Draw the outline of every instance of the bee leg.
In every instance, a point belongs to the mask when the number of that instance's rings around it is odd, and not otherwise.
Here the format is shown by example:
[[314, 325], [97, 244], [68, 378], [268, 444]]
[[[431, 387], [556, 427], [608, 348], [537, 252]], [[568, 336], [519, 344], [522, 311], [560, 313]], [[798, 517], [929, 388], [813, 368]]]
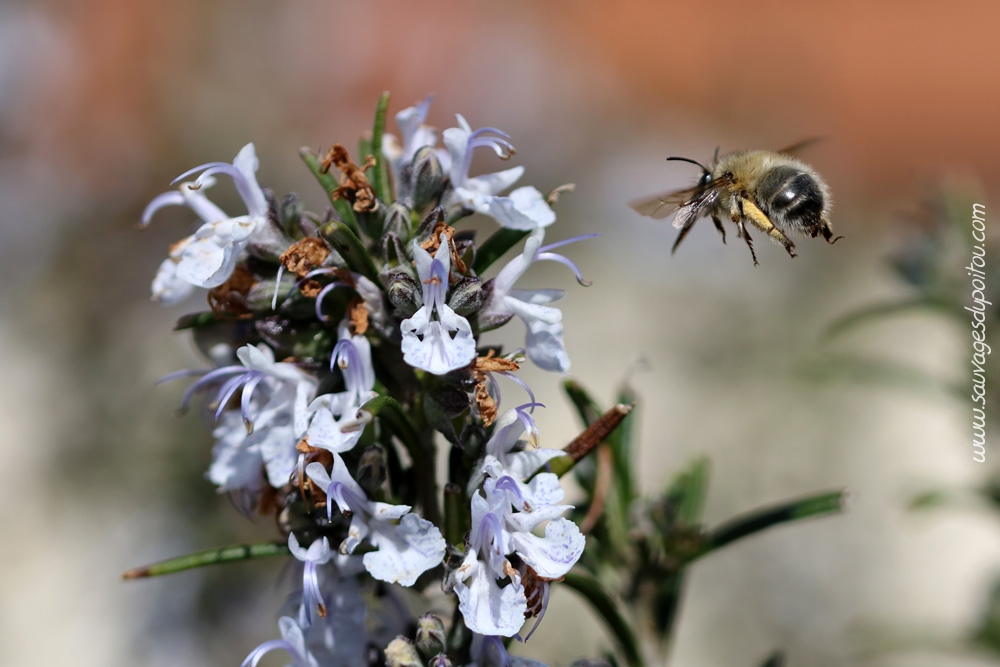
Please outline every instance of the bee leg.
[[721, 221], [714, 213], [711, 217], [716, 228], [722, 236], [722, 240], [725, 245], [726, 242], [726, 233]]
[[826, 241], [832, 245], [844, 237], [842, 235], [834, 237], [828, 220], [823, 219], [821, 224], [813, 233], [813, 238], [819, 233], [821, 233]]
[[676, 251], [680, 244], [690, 231], [696, 219], [695, 217], [691, 217], [683, 226], [680, 231], [680, 232], [671, 249], [671, 254], [675, 254]]
[[764, 212], [751, 200], [743, 200], [741, 208], [744, 214], [752, 224], [768, 234], [769, 237], [783, 245], [786, 250], [791, 257], [797, 256], [794, 250], [795, 246], [793, 242], [773, 224]]
[[751, 253], [754, 265], [755, 266], [759, 265], [753, 246], [752, 241], [741, 219], [736, 221], [738, 232], [738, 237], [743, 238], [745, 241]]

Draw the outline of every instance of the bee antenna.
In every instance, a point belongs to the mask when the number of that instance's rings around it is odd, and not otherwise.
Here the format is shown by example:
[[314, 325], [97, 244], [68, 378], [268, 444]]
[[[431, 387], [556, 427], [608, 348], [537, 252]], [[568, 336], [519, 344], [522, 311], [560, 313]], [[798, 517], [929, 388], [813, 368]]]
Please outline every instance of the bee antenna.
[[670, 161], [682, 161], [694, 164], [698, 166], [706, 173], [710, 173], [710, 171], [703, 165], [695, 160], [683, 157], [668, 157], [667, 160]]
[[713, 160], [713, 164], [717, 164], [720, 148], [721, 147], [717, 146], [714, 153]]

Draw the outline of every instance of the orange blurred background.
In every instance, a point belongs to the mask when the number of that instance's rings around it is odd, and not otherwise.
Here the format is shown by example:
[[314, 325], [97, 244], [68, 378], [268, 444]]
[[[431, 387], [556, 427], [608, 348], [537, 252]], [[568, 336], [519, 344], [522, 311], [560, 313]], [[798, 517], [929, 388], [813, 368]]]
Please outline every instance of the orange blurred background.
[[[849, 309], [899, 292], [880, 262], [900, 230], [898, 211], [913, 209], [934, 180], [956, 172], [992, 192], [1000, 175], [1000, 63], [995, 44], [1000, 2], [618, 2], [543, 0], [511, 2], [169, 2], [42, 2], [0, 4], [0, 278], [0, 336], [11, 359], [0, 400], [7, 464], [0, 477], [7, 547], [0, 559], [0, 663], [63, 662], [86, 665], [235, 664], [259, 642], [277, 635], [275, 564], [238, 566], [235, 572], [180, 575], [171, 582], [120, 583], [115, 577], [127, 567], [229, 541], [274, 536], [269, 526], [232, 527], [243, 520], [201, 480], [211, 441], [206, 423], [172, 416], [181, 387], [152, 388], [157, 376], [202, 363], [170, 328], [181, 311], [148, 303], [149, 283], [168, 246], [191, 226], [185, 211], [162, 212], [142, 234], [133, 229], [145, 204], [189, 166], [232, 158], [247, 141], [256, 142], [261, 183], [277, 192], [300, 191], [311, 208], [323, 207], [323, 196], [297, 158], [298, 147], [352, 142], [369, 127], [379, 93], [392, 91], [391, 114], [434, 93], [429, 122], [444, 129], [459, 112], [475, 127], [496, 126], [511, 134], [528, 182], [545, 191], [569, 181], [578, 187], [559, 204], [559, 238], [597, 230], [605, 236], [573, 255], [596, 285], [587, 293], [570, 286], [564, 316], [575, 376], [606, 400], [641, 355], [652, 371], [633, 381], [646, 401], [643, 478], [651, 494], [693, 455], [710, 454], [717, 473], [708, 510], [712, 520], [790, 495], [846, 485], [860, 492], [850, 515], [784, 531], [704, 563], [689, 587], [673, 664], [753, 666], [774, 648], [788, 648], [791, 666], [993, 664], [926, 654], [870, 656], [856, 637], [874, 624], [957, 630], [969, 626], [984, 600], [987, 575], [1000, 567], [1000, 536], [986, 517], [957, 514], [915, 522], [905, 510], [905, 492], [922, 483], [968, 486], [984, 474], [968, 462], [963, 408], [840, 387], [808, 393], [788, 378], [793, 357], [815, 350], [822, 324]], [[706, 162], [716, 148], [778, 148], [812, 135], [826, 138], [803, 156], [827, 178], [835, 195], [834, 228], [847, 237], [834, 248], [803, 239], [796, 261], [776, 247], [763, 247], [758, 270], [738, 245], [720, 246], [713, 230], [698, 228], [673, 259], [666, 253], [675, 231], [634, 215], [625, 201], [692, 182], [695, 168], [663, 159], [678, 154]], [[962, 357], [957, 332], [919, 319], [865, 344], [910, 355], [934, 370]], [[561, 626], [552, 613], [525, 652], [568, 665], [586, 620]], [[546, 391], [548, 446], [572, 436], [572, 418], [554, 378], [537, 376]], [[543, 269], [538, 283], [568, 287], [572, 281], [557, 269]], [[608, 644], [596, 630], [587, 634], [587, 652]], [[568, 614], [575, 600], [554, 601]]]

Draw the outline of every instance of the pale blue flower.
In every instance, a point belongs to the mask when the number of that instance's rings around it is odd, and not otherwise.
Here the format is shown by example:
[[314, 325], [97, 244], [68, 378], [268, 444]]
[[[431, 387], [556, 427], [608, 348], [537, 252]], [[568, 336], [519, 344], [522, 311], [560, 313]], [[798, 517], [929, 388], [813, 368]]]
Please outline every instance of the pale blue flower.
[[433, 257], [414, 240], [413, 247], [414, 264], [422, 287], [423, 305], [413, 316], [401, 322], [402, 341], [401, 345], [404, 361], [414, 367], [439, 375], [467, 366], [476, 358], [475, 340], [468, 320], [456, 313], [446, 302], [450, 276], [450, 253], [447, 238], [442, 233], [440, 246]]
[[[585, 539], [575, 524], [559, 516], [572, 506], [556, 504], [564, 497], [557, 476], [551, 473], [538, 473], [528, 484], [508, 473], [498, 459], [488, 455], [481, 471], [485, 474], [482, 492], [474, 493], [471, 503], [472, 525], [465, 559], [455, 573], [455, 588], [466, 625], [474, 632], [487, 635], [513, 636], [524, 622], [527, 603], [519, 572], [506, 557], [515, 552], [522, 563], [532, 568], [537, 575], [546, 579], [557, 579], [565, 575], [582, 555]], [[544, 538], [531, 532], [546, 522]], [[501, 588], [498, 581], [509, 577], [511, 583]]]
[[328, 563], [337, 553], [330, 548], [328, 538], [324, 537], [314, 540], [308, 548], [301, 547], [294, 533], [290, 533], [288, 539], [288, 547], [294, 557], [303, 563], [303, 592], [302, 609], [304, 617], [304, 626], [312, 625], [313, 621], [312, 612], [316, 609], [322, 617], [326, 615], [326, 607], [320, 587], [318, 572], [318, 566]]
[[503, 159], [509, 158], [514, 152], [509, 135], [495, 128], [488, 127], [473, 131], [463, 116], [457, 115], [459, 127], [446, 129], [443, 134], [444, 143], [450, 155], [450, 178], [453, 189], [450, 204], [458, 204], [466, 209], [493, 217], [504, 227], [522, 230], [530, 230], [550, 225], [557, 219], [541, 192], [531, 186], [524, 186], [516, 189], [506, 196], [499, 195], [523, 176], [524, 167], [519, 166], [499, 172], [475, 177], [468, 176], [474, 150], [479, 147], [488, 147]]
[[[485, 452], [487, 456], [499, 461], [504, 471], [518, 480], [526, 479], [554, 458], [564, 455], [563, 450], [538, 447], [539, 433], [529, 411], [541, 404], [526, 404], [506, 411], [496, 420], [493, 433], [485, 446]], [[476, 481], [476, 485], [483, 480], [481, 475]]]
[[553, 289], [515, 289], [514, 285], [534, 261], [548, 260], [556, 261], [570, 267], [581, 284], [587, 284], [576, 265], [566, 257], [548, 251], [561, 245], [597, 235], [592, 234], [560, 242], [543, 247], [544, 230], [540, 228], [534, 230], [527, 238], [523, 252], [508, 263], [492, 282], [492, 290], [489, 300], [480, 310], [480, 320], [501, 320], [516, 314], [527, 326], [526, 347], [527, 356], [542, 369], [565, 373], [570, 369], [570, 363], [563, 340], [562, 314], [560, 309], [547, 305], [565, 296], [565, 290]]
[[[391, 134], [384, 135], [383, 144], [383, 155], [387, 158], [392, 169], [394, 178], [398, 180], [400, 170], [404, 167], [410, 165], [417, 151], [426, 146], [433, 147], [437, 145], [438, 133], [434, 128], [425, 124], [432, 97], [428, 97], [418, 104], [404, 109], [396, 114], [395, 119], [401, 134], [402, 144]], [[437, 149], [437, 157], [444, 170], [448, 171], [450, 164], [450, 156], [445, 150]]]
[[272, 640], [262, 643], [252, 651], [243, 662], [241, 667], [256, 667], [264, 655], [269, 652], [277, 649], [286, 651], [292, 659], [291, 667], [319, 667], [319, 664], [307, 647], [305, 636], [302, 629], [294, 618], [284, 616], [279, 619], [279, 628], [282, 636], [282, 640]]
[[[217, 441], [209, 476], [223, 490], [233, 490], [256, 479], [248, 472], [256, 463], [263, 462], [270, 485], [279, 488], [287, 484], [299, 457], [294, 445], [306, 433], [309, 423], [308, 402], [317, 389], [317, 380], [294, 364], [274, 361], [274, 352], [265, 344], [259, 346], [245, 345], [236, 352], [241, 365], [224, 366], [206, 373], [186, 391], [182, 403], [185, 407], [195, 392], [220, 383], [215, 399], [217, 419], [221, 419], [230, 400], [237, 391], [241, 391], [242, 438], [236, 417], [227, 416], [214, 431]], [[163, 378], [168, 379], [191, 373], [183, 371]]]
[[[162, 194], [153, 199], [143, 212], [141, 226], [147, 225], [156, 211], [167, 205], [186, 205], [196, 213], [204, 224], [193, 234], [173, 246], [167, 260], [162, 264], [153, 284], [153, 298], [168, 303], [176, 302], [189, 294], [192, 286], [211, 288], [219, 286], [229, 278], [242, 252], [252, 242], [271, 246], [279, 241], [280, 235], [268, 222], [268, 206], [265, 196], [256, 179], [258, 163], [253, 144], [249, 143], [241, 150], [232, 163], [208, 163], [185, 172], [175, 182], [200, 171], [200, 175], [193, 183], [183, 182], [177, 190]], [[212, 176], [219, 173], [227, 174], [231, 177], [247, 209], [247, 215], [231, 217], [210, 201], [202, 192], [216, 182]]]
[[362, 541], [367, 541], [378, 549], [364, 555], [363, 560], [366, 570], [376, 579], [411, 587], [420, 574], [440, 564], [445, 552], [446, 543], [439, 530], [434, 524], [410, 512], [409, 506], [370, 501], [364, 491], [350, 475], [343, 460], [338, 454], [334, 454], [333, 471], [329, 473], [321, 463], [310, 463], [306, 468], [306, 475], [327, 494], [327, 514], [332, 517], [333, 503], [337, 505], [341, 513], [351, 517], [348, 535], [340, 547], [341, 553], [351, 554]]
[[332, 452], [339, 453], [352, 449], [361, 437], [366, 421], [357, 418], [358, 408], [378, 394], [374, 392], [375, 374], [371, 357], [371, 345], [364, 335], [351, 335], [347, 323], [342, 323], [339, 328], [340, 339], [332, 352], [331, 367], [338, 367], [344, 375], [345, 391], [318, 396], [307, 408], [313, 414], [307, 433], [307, 441], [310, 446], [326, 449]]

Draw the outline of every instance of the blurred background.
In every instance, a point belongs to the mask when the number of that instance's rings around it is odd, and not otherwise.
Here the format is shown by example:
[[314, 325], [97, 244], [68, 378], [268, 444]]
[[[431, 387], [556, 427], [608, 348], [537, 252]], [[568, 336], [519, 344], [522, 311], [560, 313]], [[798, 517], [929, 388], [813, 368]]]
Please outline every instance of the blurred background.
[[[907, 509], [913, 495], [929, 488], [971, 489], [987, 480], [996, 448], [982, 465], [971, 461], [969, 405], [945, 394], [818, 378], [802, 369], [839, 352], [859, 350], [956, 382], [968, 382], [968, 331], [930, 315], [910, 315], [830, 341], [821, 334], [832, 321], [858, 308], [906, 294], [885, 259], [907, 242], [911, 217], [939, 183], [955, 184], [985, 205], [1000, 176], [1000, 64], [993, 42], [1000, 15], [996, 2], [804, 3], [529, 1], [501, 3], [175, 1], [0, 2], [0, 341], [5, 352], [0, 397], [2, 542], [0, 563], [0, 664], [235, 665], [259, 642], [277, 636], [276, 613], [285, 593], [279, 561], [264, 561], [124, 583], [124, 569], [211, 546], [274, 537], [274, 526], [246, 521], [203, 477], [210, 457], [210, 424], [196, 414], [176, 417], [182, 386], [153, 384], [173, 369], [203, 366], [185, 334], [170, 331], [177, 316], [204, 307], [200, 297], [170, 309], [148, 301], [149, 284], [170, 243], [188, 234], [194, 220], [186, 210], [164, 210], [142, 233], [134, 228], [146, 203], [192, 165], [231, 159], [248, 140], [257, 145], [260, 183], [278, 193], [299, 192], [313, 211], [325, 207], [325, 197], [297, 156], [299, 146], [357, 145], [383, 89], [393, 93], [390, 115], [434, 93], [429, 123], [445, 129], [460, 112], [476, 127], [494, 125], [511, 134], [529, 183], [544, 191], [570, 181], [578, 188], [561, 199], [551, 241], [597, 230], [603, 237], [567, 248], [594, 286], [583, 289], [557, 264], [535, 268], [524, 285], [566, 287], [564, 318], [573, 376], [608, 403], [626, 378], [640, 395], [641, 482], [651, 495], [695, 455], [710, 456], [713, 472], [706, 513], [710, 523], [763, 504], [824, 489], [849, 487], [854, 501], [845, 515], [773, 530], [710, 557], [692, 569], [670, 664], [748, 667], [783, 648], [789, 667], [991, 665], [999, 661], [956, 642], [978, 624], [1000, 562], [998, 517], [974, 500], [926, 514]], [[834, 191], [837, 246], [802, 238], [794, 261], [779, 247], [758, 240], [759, 268], [732, 234], [724, 247], [710, 225], [698, 225], [674, 258], [668, 252], [676, 231], [627, 209], [629, 199], [692, 183], [697, 168], [663, 159], [676, 154], [707, 162], [715, 149], [779, 148], [815, 135], [826, 138], [804, 154]], [[567, 591], [557, 591], [545, 623], [520, 653], [564, 665], [609, 645], [599, 626]], [[554, 375], [527, 374], [545, 409], [539, 419], [544, 446], [560, 447], [575, 435], [576, 421]], [[237, 195], [222, 184], [222, 206], [238, 209]], [[474, 171], [498, 169], [484, 153]]]

